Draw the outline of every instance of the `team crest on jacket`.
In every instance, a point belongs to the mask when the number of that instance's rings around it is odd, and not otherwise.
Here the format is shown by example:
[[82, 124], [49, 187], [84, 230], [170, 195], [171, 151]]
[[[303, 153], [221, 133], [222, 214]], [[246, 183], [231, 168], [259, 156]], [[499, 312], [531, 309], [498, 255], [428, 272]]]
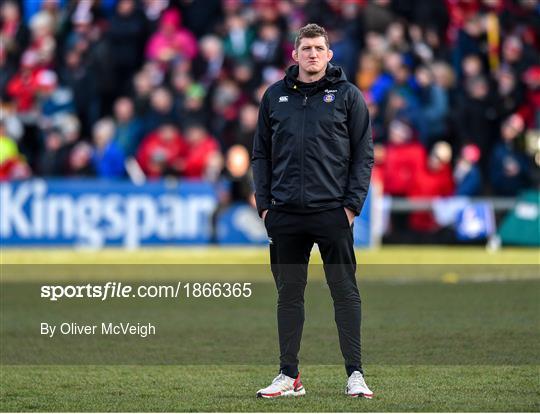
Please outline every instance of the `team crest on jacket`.
[[330, 93], [328, 93], [323, 96], [323, 101], [327, 103], [330, 103], [334, 101], [335, 99], [335, 95]]

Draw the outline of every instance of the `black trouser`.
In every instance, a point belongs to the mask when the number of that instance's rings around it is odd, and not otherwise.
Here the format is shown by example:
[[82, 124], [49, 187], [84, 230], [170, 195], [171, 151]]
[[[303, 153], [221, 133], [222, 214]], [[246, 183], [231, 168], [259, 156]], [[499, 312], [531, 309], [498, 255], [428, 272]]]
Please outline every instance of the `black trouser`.
[[270, 241], [271, 266], [278, 292], [277, 318], [280, 349], [280, 370], [290, 377], [296, 377], [298, 370], [298, 357], [304, 321], [304, 292], [307, 281], [307, 272], [310, 253], [314, 243], [317, 243], [323, 260], [326, 279], [332, 295], [340, 345], [348, 376], [356, 369], [362, 372], [361, 363], [360, 327], [361, 321], [361, 301], [355, 278], [356, 263], [353, 246], [353, 234], [343, 207], [311, 214], [293, 214], [274, 210], [270, 210], [265, 218], [265, 223]]

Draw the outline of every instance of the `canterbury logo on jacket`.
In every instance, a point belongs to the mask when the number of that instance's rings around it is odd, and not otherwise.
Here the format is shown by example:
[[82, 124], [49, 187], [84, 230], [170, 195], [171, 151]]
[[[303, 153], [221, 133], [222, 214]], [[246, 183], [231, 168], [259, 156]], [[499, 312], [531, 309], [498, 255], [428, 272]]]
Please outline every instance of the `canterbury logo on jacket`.
[[284, 79], [270, 86], [263, 96], [259, 112], [258, 124], [254, 139], [252, 162], [256, 194], [256, 201], [259, 214], [269, 208], [292, 212], [307, 213], [344, 206], [359, 214], [367, 194], [373, 162], [373, 148], [368, 110], [359, 88], [348, 82], [342, 68], [328, 64], [325, 76], [308, 92], [302, 92], [298, 85], [298, 65], [291, 66], [286, 72]]

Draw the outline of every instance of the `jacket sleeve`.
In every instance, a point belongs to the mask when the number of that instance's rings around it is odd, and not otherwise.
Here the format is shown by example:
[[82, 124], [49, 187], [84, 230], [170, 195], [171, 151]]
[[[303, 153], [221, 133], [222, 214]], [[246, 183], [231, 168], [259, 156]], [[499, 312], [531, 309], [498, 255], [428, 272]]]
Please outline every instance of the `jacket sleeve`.
[[252, 164], [255, 190], [255, 196], [258, 213], [261, 217], [263, 211], [269, 209], [271, 197], [271, 173], [272, 169], [271, 156], [271, 130], [269, 114], [268, 99], [268, 91], [263, 96], [259, 110], [258, 121], [253, 144]]
[[350, 142], [350, 157], [347, 187], [345, 193], [344, 206], [351, 210], [358, 216], [361, 211], [368, 192], [373, 164], [373, 146], [369, 114], [366, 104], [359, 90], [355, 87], [351, 89], [347, 106], [347, 124]]

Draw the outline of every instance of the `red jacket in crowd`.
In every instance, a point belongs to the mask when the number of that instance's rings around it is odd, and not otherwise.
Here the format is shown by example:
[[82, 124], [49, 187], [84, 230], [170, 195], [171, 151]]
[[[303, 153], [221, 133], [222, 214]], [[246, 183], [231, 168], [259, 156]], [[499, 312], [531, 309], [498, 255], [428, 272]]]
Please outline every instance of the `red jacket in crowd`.
[[168, 126], [164, 126], [146, 136], [141, 144], [137, 153], [137, 160], [145, 173], [152, 178], [156, 178], [161, 176], [168, 172], [174, 172], [180, 174], [185, 159], [188, 153], [188, 145], [178, 131], [172, 127]]
[[7, 83], [7, 92], [15, 101], [17, 111], [24, 113], [32, 110], [39, 87], [37, 80], [40, 69], [22, 69]]
[[400, 144], [389, 143], [386, 149], [385, 159], [383, 167], [384, 185], [384, 193], [395, 196], [405, 196], [409, 190], [416, 175], [422, 168], [425, 162], [426, 156], [426, 151], [419, 141], [411, 141]]
[[219, 151], [219, 146], [215, 139], [208, 134], [205, 138], [198, 142], [189, 145], [189, 149], [187, 157], [186, 156], [183, 172], [183, 176], [190, 178], [203, 178], [210, 157], [218, 151]]
[[[430, 170], [425, 161], [424, 166], [415, 175], [407, 194], [411, 198], [426, 198], [450, 196], [454, 194], [454, 186], [451, 164], [442, 164], [438, 170]], [[409, 223], [411, 229], [421, 232], [431, 232], [436, 231], [439, 227], [435, 221], [432, 212], [415, 212], [410, 214]]]

